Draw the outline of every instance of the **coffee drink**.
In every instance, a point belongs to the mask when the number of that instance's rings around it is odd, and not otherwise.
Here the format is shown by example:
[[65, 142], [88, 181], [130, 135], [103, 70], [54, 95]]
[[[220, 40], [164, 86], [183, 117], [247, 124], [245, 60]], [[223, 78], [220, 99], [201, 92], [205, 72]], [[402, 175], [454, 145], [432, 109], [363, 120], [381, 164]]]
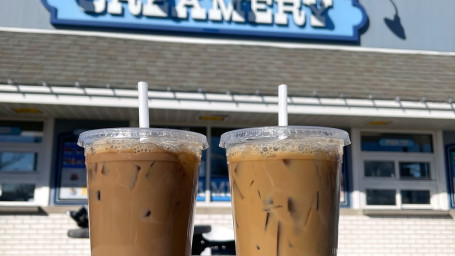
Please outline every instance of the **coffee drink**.
[[157, 143], [152, 140], [148, 142], [137, 140], [107, 138], [95, 142], [85, 147], [86, 164], [88, 175], [88, 184], [90, 231], [90, 237], [92, 256], [120, 256], [129, 255], [134, 256], [149, 255], [190, 256], [191, 250], [193, 213], [200, 162], [202, 146], [192, 148], [183, 146], [170, 147], [167, 143]]
[[293, 138], [287, 139], [249, 141], [227, 147], [227, 154], [232, 200], [235, 233], [236, 237], [236, 255], [241, 256], [331, 256], [336, 255], [337, 244], [339, 201], [339, 186], [341, 166], [343, 141], [329, 138]]

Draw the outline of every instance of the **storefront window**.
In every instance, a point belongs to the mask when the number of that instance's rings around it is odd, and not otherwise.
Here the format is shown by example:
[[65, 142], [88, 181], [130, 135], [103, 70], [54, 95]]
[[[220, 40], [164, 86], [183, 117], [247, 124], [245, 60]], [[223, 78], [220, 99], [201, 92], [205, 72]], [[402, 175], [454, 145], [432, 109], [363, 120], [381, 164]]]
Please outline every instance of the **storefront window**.
[[385, 189], [367, 189], [366, 192], [367, 201], [367, 205], [396, 205], [396, 198], [395, 196], [396, 192], [395, 190]]
[[402, 152], [425, 153], [433, 153], [432, 139], [432, 135], [420, 134], [402, 134], [386, 133], [366, 132], [362, 134], [362, 143], [361, 145], [362, 151], [371, 151], [394, 152]]
[[365, 200], [363, 203], [365, 207], [372, 206], [376, 207], [381, 206], [388, 208], [420, 208], [418, 207], [428, 208], [433, 194], [437, 190], [435, 181], [432, 174], [435, 161], [435, 156], [433, 152], [433, 137], [429, 134], [407, 134], [372, 132], [361, 132], [361, 151], [360, 158], [363, 163], [363, 169], [361, 173], [360, 189], [365, 193]]
[[37, 158], [38, 154], [33, 152], [0, 152], [0, 172], [32, 172], [36, 171], [37, 163]]
[[402, 190], [401, 193], [402, 203], [405, 204], [430, 204], [430, 192], [427, 190]]
[[2, 120], [0, 123], [0, 202], [3, 204], [9, 204], [9, 202], [23, 202], [27, 204], [35, 201], [35, 189], [45, 172], [42, 168], [42, 164], [40, 159], [44, 146], [43, 140], [44, 136], [44, 123], [39, 121], [14, 121]]
[[364, 161], [364, 167], [365, 177], [395, 177], [395, 173], [394, 162], [392, 161]]
[[0, 143], [41, 143], [43, 136], [43, 122], [11, 121], [0, 121]]
[[400, 178], [403, 179], [430, 179], [430, 164], [428, 163], [408, 162], [401, 162], [399, 163], [400, 169]]
[[34, 201], [34, 196], [35, 184], [19, 184], [5, 183], [1, 183], [0, 186], [0, 201], [27, 201], [29, 202]]

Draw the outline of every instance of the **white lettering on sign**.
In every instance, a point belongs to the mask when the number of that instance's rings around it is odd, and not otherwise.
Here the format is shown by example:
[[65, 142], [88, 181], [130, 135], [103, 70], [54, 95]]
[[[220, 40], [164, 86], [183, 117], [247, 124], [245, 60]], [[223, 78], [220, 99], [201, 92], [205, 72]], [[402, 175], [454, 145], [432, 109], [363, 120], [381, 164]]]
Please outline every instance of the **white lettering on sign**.
[[174, 17], [179, 17], [177, 18], [186, 19], [187, 17], [188, 10], [187, 6], [192, 8], [192, 18], [196, 20], [205, 20], [206, 18], [206, 10], [201, 7], [198, 0], [180, 0], [177, 5], [173, 14]]
[[123, 7], [120, 1], [123, 1], [128, 2], [128, 9], [130, 13], [136, 16], [140, 15], [142, 12], [142, 1], [140, 0], [113, 0], [109, 2], [108, 7], [108, 13], [117, 15], [121, 15], [123, 12]]
[[213, 196], [228, 197], [230, 196], [229, 185], [229, 183], [227, 182], [220, 182], [218, 187], [216, 183], [217, 182], [211, 182], [211, 188], [212, 194]]
[[288, 23], [288, 14], [286, 13], [292, 13], [293, 17], [293, 20], [296, 25], [301, 26], [305, 24], [305, 17], [306, 19], [305, 13], [301, 8], [301, 4], [300, 0], [275, 0], [277, 4], [278, 8], [278, 10], [274, 17], [275, 19], [275, 23], [281, 25], [287, 25]]
[[272, 9], [271, 11], [272, 0], [251, 0], [251, 10], [253, 10], [248, 13], [248, 21], [250, 22], [264, 24], [271, 24], [272, 22]]
[[[329, 8], [333, 7], [333, 0], [230, 0], [227, 4], [225, 0], [212, 0], [212, 6], [210, 10], [202, 8], [199, 0], [177, 0], [174, 8], [170, 8], [169, 0], [92, 0], [80, 0], [79, 5], [85, 12], [102, 13], [107, 9], [108, 13], [114, 15], [122, 15], [124, 10], [123, 2], [127, 3], [128, 10], [132, 15], [137, 16], [142, 15], [150, 17], [158, 17], [165, 18], [169, 17], [169, 9], [173, 18], [187, 19], [189, 10], [191, 13], [191, 18], [197, 20], [204, 20], [208, 19], [214, 21], [231, 21], [239, 23], [245, 23], [247, 18], [248, 22], [260, 24], [272, 24], [274, 22], [279, 25], [288, 25], [289, 21], [288, 19], [291, 15], [294, 23], [298, 26], [304, 26], [306, 22], [306, 14], [302, 6], [305, 5], [311, 10], [310, 25], [314, 27], [326, 27], [326, 13]], [[242, 7], [242, 2], [250, 1], [250, 10], [246, 17]], [[271, 12], [275, 10], [275, 15]], [[273, 2], [276, 3], [275, 9]]]
[[200, 182], [199, 185], [197, 187], [197, 195], [202, 197], [205, 196], [205, 191], [202, 185], [201, 184]]
[[156, 17], [160, 17], [164, 18], [168, 17], [169, 4], [167, 0], [147, 0], [147, 2], [143, 7], [143, 13], [145, 16]]
[[229, 2], [228, 6], [227, 7], [224, 1], [225, 0], [213, 0], [212, 4], [212, 8], [209, 12], [209, 19], [213, 21], [219, 21], [223, 20], [230, 21], [232, 18], [232, 21], [241, 23], [240, 22], [244, 23], [245, 22], [244, 13], [241, 9], [241, 4], [242, 0], [234, 0]]

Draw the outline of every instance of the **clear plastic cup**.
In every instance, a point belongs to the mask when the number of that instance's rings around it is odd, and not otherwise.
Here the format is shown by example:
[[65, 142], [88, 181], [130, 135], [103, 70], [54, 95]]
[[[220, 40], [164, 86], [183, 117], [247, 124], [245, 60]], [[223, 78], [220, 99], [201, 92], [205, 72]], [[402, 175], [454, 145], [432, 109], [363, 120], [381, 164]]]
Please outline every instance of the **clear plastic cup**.
[[256, 255], [267, 256], [336, 256], [337, 250], [339, 208], [339, 188], [343, 146], [350, 144], [348, 132], [336, 129], [321, 127], [283, 126], [281, 127], [265, 127], [236, 130], [225, 133], [221, 136], [220, 146], [226, 148], [232, 201], [237, 256], [252, 256]]
[[80, 135], [78, 145], [84, 147], [87, 167], [91, 251], [93, 256], [157, 255], [190, 256], [193, 227], [194, 205], [202, 150], [208, 147], [207, 140], [204, 135], [192, 132], [168, 129], [138, 128], [115, 128], [87, 131]]

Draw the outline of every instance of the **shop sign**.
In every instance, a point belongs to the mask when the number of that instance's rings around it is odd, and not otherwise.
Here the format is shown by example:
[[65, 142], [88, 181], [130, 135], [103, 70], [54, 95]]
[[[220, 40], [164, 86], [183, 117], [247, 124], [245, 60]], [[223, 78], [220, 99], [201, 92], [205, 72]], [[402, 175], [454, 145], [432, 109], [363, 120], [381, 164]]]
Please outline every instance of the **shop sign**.
[[329, 40], [359, 41], [359, 31], [366, 23], [367, 17], [363, 8], [357, 0], [73, 0], [69, 1], [55, 0], [41, 0], [45, 7], [49, 9], [51, 16], [51, 23], [55, 25], [84, 26], [149, 30], [205, 33], [252, 36], [299, 38]]

